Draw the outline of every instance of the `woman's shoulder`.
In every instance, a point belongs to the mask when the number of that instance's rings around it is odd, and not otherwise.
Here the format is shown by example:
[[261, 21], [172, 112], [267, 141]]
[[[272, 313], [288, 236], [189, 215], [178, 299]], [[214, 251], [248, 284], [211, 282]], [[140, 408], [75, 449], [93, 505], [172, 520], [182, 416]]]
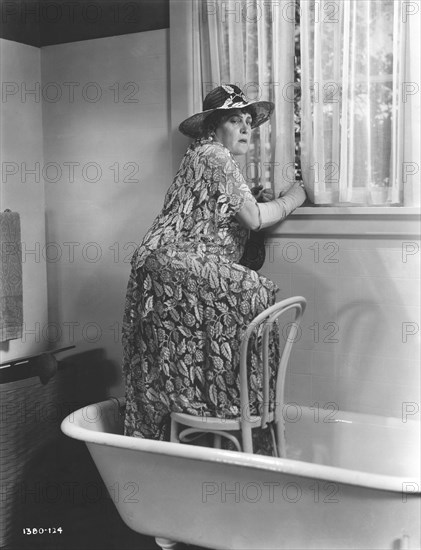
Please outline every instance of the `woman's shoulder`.
[[210, 138], [198, 138], [191, 144], [190, 149], [200, 154], [215, 154], [221, 156], [225, 156], [230, 157], [231, 155], [228, 149], [221, 143]]
[[197, 139], [190, 147], [191, 152], [201, 158], [204, 162], [208, 162], [212, 164], [224, 164], [234, 162], [230, 152], [223, 144], [211, 139]]

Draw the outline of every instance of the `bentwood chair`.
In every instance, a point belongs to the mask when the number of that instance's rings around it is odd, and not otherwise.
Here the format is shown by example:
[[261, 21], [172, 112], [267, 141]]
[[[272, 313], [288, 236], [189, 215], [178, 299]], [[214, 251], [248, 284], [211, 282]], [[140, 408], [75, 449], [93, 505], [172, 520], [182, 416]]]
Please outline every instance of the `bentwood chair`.
[[[285, 430], [283, 413], [284, 403], [284, 393], [286, 372], [293, 344], [299, 336], [299, 327], [306, 305], [306, 298], [299, 296], [283, 300], [268, 308], [256, 317], [248, 326], [243, 336], [240, 348], [240, 397], [241, 413], [239, 417], [230, 419], [213, 417], [197, 416], [175, 412], [171, 413], [171, 442], [188, 443], [199, 435], [209, 433], [213, 434], [213, 447], [221, 448], [221, 436], [231, 440], [238, 451], [253, 453], [252, 429], [269, 427], [272, 437], [273, 445], [276, 456], [285, 458], [286, 454]], [[249, 385], [247, 369], [247, 359], [250, 339], [253, 334], [261, 340], [262, 396], [259, 415], [250, 415]], [[270, 403], [270, 374], [271, 370], [269, 364], [270, 355], [269, 350], [270, 338], [273, 333], [279, 337], [279, 361], [275, 377], [275, 401]], [[291, 310], [294, 318], [282, 326], [280, 318], [285, 316]], [[240, 432], [240, 437], [235, 436], [232, 432]]]

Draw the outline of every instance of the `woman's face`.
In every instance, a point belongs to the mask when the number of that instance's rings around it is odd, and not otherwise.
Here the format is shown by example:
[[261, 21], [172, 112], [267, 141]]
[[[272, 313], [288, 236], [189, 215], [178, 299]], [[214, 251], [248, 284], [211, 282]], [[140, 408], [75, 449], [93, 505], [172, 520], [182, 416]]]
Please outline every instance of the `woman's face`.
[[250, 141], [252, 117], [248, 112], [243, 113], [240, 109], [236, 109], [229, 117], [219, 124], [215, 131], [215, 140], [218, 141], [228, 148], [233, 155], [244, 155], [248, 150]]

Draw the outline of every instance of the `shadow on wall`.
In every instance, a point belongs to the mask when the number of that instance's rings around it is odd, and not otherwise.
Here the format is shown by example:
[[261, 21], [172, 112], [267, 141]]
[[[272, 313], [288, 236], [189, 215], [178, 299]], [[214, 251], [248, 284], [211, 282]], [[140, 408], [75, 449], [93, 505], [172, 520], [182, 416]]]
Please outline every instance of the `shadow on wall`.
[[[22, 408], [19, 399], [24, 400], [19, 429], [23, 440], [32, 440], [38, 443], [22, 448], [19, 454], [20, 464], [16, 464], [16, 455], [5, 445], [5, 455], [10, 455], [14, 463], [7, 471], [12, 471], [9, 483], [2, 484], [2, 495], [6, 508], [8, 539], [2, 550], [159, 550], [154, 538], [136, 533], [124, 524], [115, 507], [115, 499], [124, 498], [124, 487], [106, 487], [103, 482], [84, 442], [66, 437], [60, 430], [61, 421], [73, 411], [89, 404], [105, 400], [109, 397], [108, 388], [116, 384], [115, 365], [105, 357], [104, 350], [99, 349], [84, 353], [73, 355], [60, 362], [58, 373], [44, 386], [37, 378], [32, 378], [25, 395], [17, 388], [14, 396], [17, 407]], [[181, 544], [179, 550], [198, 550]], [[38, 534], [28, 534], [28, 530], [36, 528]], [[16, 423], [16, 415], [11, 420]]]
[[[104, 485], [84, 443], [66, 437], [60, 430], [61, 421], [73, 411], [89, 404], [107, 399], [109, 395], [108, 388], [116, 383], [115, 365], [107, 359], [102, 348], [85, 353], [72, 355], [60, 362], [57, 374], [43, 385], [37, 377], [1, 384], [2, 406], [7, 414], [2, 414], [2, 498], [4, 506], [5, 530], [2, 534], [4, 548], [16, 550], [66, 550], [87, 549], [92, 550], [151, 549], [155, 548], [153, 539], [145, 538], [133, 532], [124, 525], [115, 508], [113, 501]], [[110, 488], [113, 496], [119, 499], [118, 488]], [[36, 534], [31, 533], [33, 528], [39, 530]]]
[[119, 379], [114, 362], [107, 359], [105, 351], [100, 348], [72, 355], [60, 361], [59, 369], [64, 375], [60, 381], [60, 385], [59, 390], [61, 398], [67, 399], [71, 396], [75, 401], [75, 406], [72, 411], [91, 403], [105, 399], [109, 396], [108, 389], [118, 383]]
[[306, 222], [292, 218], [285, 225], [287, 235], [273, 234], [268, 242], [268, 251], [263, 273], [276, 282], [281, 289], [278, 299], [296, 295], [306, 296], [308, 303], [302, 327], [301, 337], [295, 342], [287, 375], [286, 396], [288, 401], [310, 406], [316, 403], [323, 407], [332, 401], [339, 409], [371, 414], [400, 417], [405, 402], [415, 407], [419, 400], [419, 370], [415, 361], [419, 354], [419, 265], [414, 254], [404, 256], [405, 252], [399, 239], [379, 238], [364, 234], [351, 237], [340, 234], [324, 239], [322, 234], [295, 236], [295, 225], [304, 231]]
[[5, 342], [0, 342], [0, 352], [5, 352], [9, 351], [10, 345], [9, 341], [3, 341]]

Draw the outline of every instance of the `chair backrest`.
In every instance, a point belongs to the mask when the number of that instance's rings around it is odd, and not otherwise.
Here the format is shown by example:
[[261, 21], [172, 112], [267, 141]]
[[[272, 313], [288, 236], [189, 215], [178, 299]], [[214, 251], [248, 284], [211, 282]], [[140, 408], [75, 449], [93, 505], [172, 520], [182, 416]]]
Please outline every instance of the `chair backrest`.
[[280, 354], [276, 377], [274, 416], [276, 428], [278, 456], [285, 457], [285, 445], [284, 422], [283, 413], [285, 380], [287, 367], [293, 344], [296, 340], [300, 323], [306, 306], [306, 299], [300, 296], [296, 296], [281, 301], [268, 308], [256, 317], [248, 326], [243, 336], [240, 349], [240, 386], [241, 420], [243, 443], [243, 447], [246, 452], [253, 452], [251, 431], [253, 424], [250, 415], [248, 368], [248, 350], [250, 339], [253, 334], [258, 335], [261, 331], [262, 345], [262, 389], [263, 397], [261, 415], [262, 427], [266, 426], [270, 412], [270, 401], [269, 397], [270, 379], [269, 356], [270, 334], [277, 320], [291, 310], [295, 313], [293, 320], [283, 327], [278, 322], [279, 336], [279, 348]]

